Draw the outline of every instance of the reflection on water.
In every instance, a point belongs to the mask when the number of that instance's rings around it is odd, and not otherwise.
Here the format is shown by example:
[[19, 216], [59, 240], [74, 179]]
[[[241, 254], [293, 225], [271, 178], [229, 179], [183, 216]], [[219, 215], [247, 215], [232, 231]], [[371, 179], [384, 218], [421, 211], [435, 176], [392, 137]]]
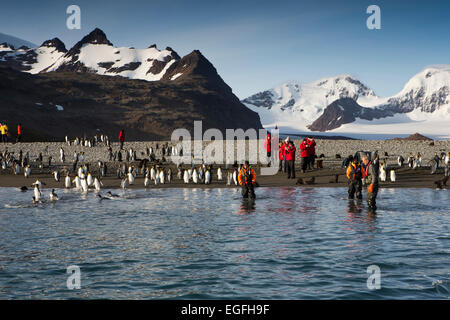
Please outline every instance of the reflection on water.
[[[0, 298], [171, 298], [298, 299], [321, 298], [364, 299], [394, 298], [449, 299], [449, 271], [450, 241], [449, 218], [449, 192], [426, 189], [380, 189], [377, 213], [368, 212], [365, 201], [349, 201], [343, 188], [288, 188], [256, 188], [256, 200], [241, 200], [240, 189], [160, 189], [111, 191], [121, 196], [116, 199], [99, 201], [93, 192], [83, 196], [71, 190], [56, 190], [61, 199], [57, 203], [30, 204], [31, 192], [22, 193], [12, 188], [0, 188]], [[66, 288], [66, 267], [78, 264], [82, 273], [82, 289], [73, 291]], [[382, 272], [382, 290], [371, 291], [366, 288], [367, 266], [377, 264]]]

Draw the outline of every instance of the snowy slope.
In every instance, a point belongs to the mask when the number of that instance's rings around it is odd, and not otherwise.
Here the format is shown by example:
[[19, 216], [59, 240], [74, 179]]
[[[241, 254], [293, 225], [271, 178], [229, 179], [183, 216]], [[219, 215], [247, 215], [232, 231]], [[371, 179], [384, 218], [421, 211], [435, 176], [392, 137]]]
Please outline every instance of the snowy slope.
[[267, 128], [279, 127], [281, 131], [294, 133], [309, 132], [308, 126], [323, 114], [323, 110], [334, 101], [343, 97], [350, 97], [357, 101], [361, 106], [380, 110], [387, 110], [396, 116], [368, 121], [357, 118], [353, 123], [349, 123], [328, 132], [334, 134], [341, 134], [348, 133], [353, 136], [358, 133], [381, 134], [397, 133], [410, 135], [413, 131], [441, 138], [450, 136], [450, 65], [440, 65], [427, 67], [410, 79], [399, 93], [391, 97], [378, 97], [369, 89], [360, 82], [349, 76], [339, 76], [322, 79], [312, 83], [304, 84], [290, 82], [252, 96], [242, 101], [251, 109], [259, 113], [263, 126]]
[[20, 70], [35, 74], [40, 72], [61, 58], [67, 51], [63, 43], [59, 39], [55, 38], [54, 39], [45, 41], [41, 46], [32, 49], [23, 47], [15, 49], [5, 45], [0, 45], [0, 62], [9, 63]]
[[254, 111], [259, 113], [263, 123], [288, 122], [297, 123], [296, 127], [304, 128], [321, 115], [326, 106], [340, 98], [347, 97], [352, 98], [358, 101], [363, 98], [378, 98], [373, 91], [368, 88], [363, 84], [349, 75], [342, 75], [333, 77], [324, 78], [314, 82], [305, 84], [301, 84], [296, 82], [288, 82], [269, 90], [256, 94], [242, 101], [244, 104]]
[[[101, 44], [84, 44], [80, 50], [76, 62], [80, 63], [91, 71], [102, 75], [121, 76], [134, 79], [141, 79], [151, 81], [160, 80], [169, 66], [176, 61], [172, 56], [172, 51], [166, 50], [161, 51], [155, 48], [139, 49], [124, 47], [117, 48], [111, 45]], [[46, 71], [56, 71], [63, 66], [67, 64], [74, 64], [73, 60], [71, 56], [67, 54], [50, 66]], [[165, 64], [161, 71], [155, 74], [150, 71], [154, 65], [159, 62]]]
[[[55, 71], [64, 72], [84, 72], [97, 73], [101, 75], [117, 76], [152, 81], [160, 80], [172, 64], [181, 58], [170, 47], [160, 51], [155, 44], [145, 49], [137, 49], [130, 47], [115, 47], [107, 38], [103, 31], [97, 28], [83, 38], [68, 51], [60, 40], [56, 38], [46, 41], [39, 47], [30, 49], [26, 48], [15, 49], [7, 44], [0, 45], [0, 63], [25, 72], [34, 73]], [[182, 75], [181, 74], [172, 77], [173, 81]]]

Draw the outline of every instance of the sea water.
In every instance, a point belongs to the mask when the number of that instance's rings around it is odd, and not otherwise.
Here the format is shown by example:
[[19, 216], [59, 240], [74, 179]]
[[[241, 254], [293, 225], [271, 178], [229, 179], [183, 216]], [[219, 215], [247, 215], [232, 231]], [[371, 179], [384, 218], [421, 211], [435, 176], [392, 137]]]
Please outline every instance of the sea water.
[[[381, 189], [378, 196], [378, 209], [375, 214], [368, 212], [365, 202], [347, 201], [345, 188], [287, 188], [257, 188], [255, 202], [242, 201], [238, 189], [184, 189], [110, 190], [120, 196], [116, 199], [99, 201], [94, 191], [84, 195], [76, 191], [56, 190], [60, 200], [54, 203], [31, 204], [32, 191], [22, 193], [17, 188], [0, 188], [0, 299], [251, 299], [448, 299], [450, 295], [450, 196], [449, 190], [415, 189]], [[79, 266], [79, 289], [69, 287], [67, 267]], [[369, 278], [373, 275], [369, 266], [379, 268], [377, 282]], [[49, 190], [44, 190], [44, 197], [48, 198]], [[378, 283], [379, 289], [374, 288], [373, 283]]]

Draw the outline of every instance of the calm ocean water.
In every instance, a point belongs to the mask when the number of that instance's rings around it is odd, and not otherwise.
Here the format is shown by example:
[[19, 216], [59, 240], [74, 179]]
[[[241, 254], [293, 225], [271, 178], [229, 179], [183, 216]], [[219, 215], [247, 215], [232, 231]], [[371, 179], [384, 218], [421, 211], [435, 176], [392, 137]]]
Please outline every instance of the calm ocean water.
[[[238, 189], [168, 189], [112, 191], [124, 196], [118, 200], [97, 200], [93, 192], [84, 196], [74, 191], [56, 190], [61, 199], [57, 202], [31, 205], [32, 192], [21, 193], [16, 188], [0, 188], [0, 299], [165, 299], [169, 298], [184, 299], [449, 299], [450, 292], [450, 192], [427, 189], [382, 189], [379, 194], [377, 215], [369, 214], [365, 205], [345, 200], [347, 190], [339, 188], [258, 188], [256, 203], [242, 203]], [[78, 265], [81, 271], [81, 289], [67, 289], [67, 266]], [[367, 286], [367, 268], [370, 264], [380, 267], [381, 289], [369, 290]]]

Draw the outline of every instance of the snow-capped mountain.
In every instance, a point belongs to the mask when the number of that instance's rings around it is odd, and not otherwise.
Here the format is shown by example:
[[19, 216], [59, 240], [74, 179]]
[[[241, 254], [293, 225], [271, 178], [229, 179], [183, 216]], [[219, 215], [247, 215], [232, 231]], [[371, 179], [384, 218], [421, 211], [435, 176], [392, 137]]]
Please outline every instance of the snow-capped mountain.
[[334, 101], [341, 98], [351, 98], [357, 101], [359, 98], [369, 98], [376, 97], [375, 93], [359, 81], [348, 75], [342, 75], [333, 77], [325, 78], [311, 83], [303, 84], [296, 82], [288, 82], [269, 90], [258, 93], [247, 98], [241, 101], [254, 111], [258, 112], [265, 123], [282, 122], [285, 120], [292, 120], [305, 127], [320, 116], [325, 108]]
[[[163, 50], [159, 50], [156, 45], [152, 45], [146, 49], [136, 49], [132, 47], [114, 47], [103, 31], [97, 28], [67, 51], [63, 43], [57, 38], [44, 42], [40, 47], [31, 49], [27, 48], [14, 49], [6, 44], [0, 47], [0, 64], [5, 64], [16, 69], [30, 73], [49, 72], [53, 71], [60, 72], [83, 72], [96, 73], [102, 75], [121, 76], [133, 79], [139, 79], [151, 81], [161, 80], [171, 65], [180, 59], [177, 53], [169, 47]], [[172, 76], [170, 80], [174, 80], [181, 76], [182, 71]]]
[[[288, 82], [272, 89], [261, 92], [243, 100], [250, 109], [259, 113], [264, 126], [268, 128], [278, 126], [282, 131], [291, 132], [323, 131], [344, 133], [348, 132], [357, 133], [360, 122], [365, 124], [365, 132], [378, 133], [380, 129], [376, 125], [381, 123], [386, 124], [390, 121], [403, 128], [407, 135], [408, 125], [419, 126], [416, 131], [420, 131], [420, 126], [424, 128], [424, 133], [442, 132], [443, 135], [450, 135], [450, 131], [441, 125], [434, 129], [429, 121], [447, 121], [447, 128], [450, 126], [450, 65], [440, 65], [427, 67], [410, 79], [399, 93], [391, 97], [378, 97], [366, 86], [351, 76], [341, 76], [326, 78], [307, 84]], [[352, 103], [342, 98], [351, 98], [356, 103]], [[372, 123], [372, 127], [366, 125]]]

